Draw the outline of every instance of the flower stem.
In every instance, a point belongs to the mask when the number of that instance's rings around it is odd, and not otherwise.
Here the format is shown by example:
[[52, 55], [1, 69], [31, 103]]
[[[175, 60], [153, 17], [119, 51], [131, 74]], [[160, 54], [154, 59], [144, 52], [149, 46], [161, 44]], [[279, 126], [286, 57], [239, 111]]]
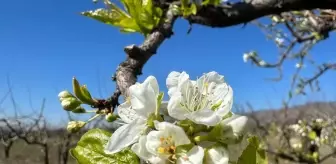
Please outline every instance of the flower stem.
[[96, 110], [87, 110], [86, 113], [96, 113], [98, 111]]
[[155, 110], [155, 114], [156, 118], [160, 118], [160, 109], [162, 101], [164, 94], [162, 91], [158, 96], [157, 99], [157, 103], [156, 101], [157, 105]]
[[88, 123], [93, 120], [102, 115], [100, 114], [96, 114], [96, 115], [89, 119], [87, 122]]

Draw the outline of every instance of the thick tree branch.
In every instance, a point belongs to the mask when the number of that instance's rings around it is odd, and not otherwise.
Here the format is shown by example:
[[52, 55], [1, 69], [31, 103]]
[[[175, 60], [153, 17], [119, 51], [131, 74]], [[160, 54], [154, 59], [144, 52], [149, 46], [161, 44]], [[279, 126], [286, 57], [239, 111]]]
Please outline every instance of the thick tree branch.
[[144, 65], [149, 59], [153, 55], [155, 54], [158, 48], [163, 42], [164, 40], [168, 38], [173, 34], [172, 29], [173, 29], [173, 25], [177, 17], [173, 13], [171, 10], [167, 9], [161, 23], [157, 28], [153, 30], [153, 32], [148, 35], [145, 40], [140, 46], [132, 45], [125, 47], [124, 51], [126, 52], [127, 56], [126, 60], [119, 65], [115, 74], [114, 79], [117, 83], [115, 92], [114, 93], [110, 100], [111, 107], [114, 109], [118, 103], [118, 98], [121, 94], [126, 97], [128, 97], [128, 88], [132, 85], [137, 82], [137, 76], [141, 74], [142, 69]]
[[[336, 9], [336, 0], [319, 0], [318, 2], [313, 0], [246, 0], [246, 2], [239, 2], [234, 4], [229, 7], [225, 6], [209, 6], [201, 8], [196, 15], [191, 15], [186, 19], [191, 22], [202, 25], [214, 27], [226, 27], [240, 24], [249, 22], [258, 18], [269, 15], [275, 15], [284, 12], [299, 10], [325, 9]], [[336, 27], [335, 21], [332, 26]]]

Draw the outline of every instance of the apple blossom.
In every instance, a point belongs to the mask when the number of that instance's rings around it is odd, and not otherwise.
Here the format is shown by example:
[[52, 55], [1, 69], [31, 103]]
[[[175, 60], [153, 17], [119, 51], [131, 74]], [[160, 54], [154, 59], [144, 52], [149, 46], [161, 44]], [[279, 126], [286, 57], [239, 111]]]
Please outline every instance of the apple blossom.
[[120, 127], [112, 134], [111, 138], [105, 148], [105, 152], [109, 154], [116, 153], [120, 151], [124, 148], [129, 146], [137, 142], [140, 136], [147, 131], [148, 127], [147, 125], [147, 121], [151, 114], [156, 112], [160, 102], [157, 101], [160, 94], [159, 91], [159, 87], [156, 78], [150, 75], [142, 84], [138, 83], [132, 85], [129, 89], [130, 97], [122, 104], [118, 108], [118, 113], [121, 119], [126, 123]]
[[178, 126], [171, 123], [154, 121], [155, 128], [156, 130], [151, 131], [146, 135], [141, 136], [138, 143], [134, 144], [131, 149], [143, 160], [152, 163], [165, 163], [170, 161], [176, 160], [177, 163], [182, 164], [201, 164], [203, 160], [204, 150], [200, 146], [195, 146], [186, 153], [185, 154], [181, 154], [179, 158], [177, 158], [176, 150], [178, 146], [190, 144], [191, 142], [186, 134], [182, 128]]
[[173, 72], [168, 75], [167, 81], [166, 81], [170, 98], [168, 105], [168, 111], [170, 116], [176, 118], [174, 119], [183, 120], [188, 119], [196, 123], [210, 126], [214, 126], [221, 121], [223, 117], [229, 113], [232, 107], [233, 99], [233, 92], [231, 87], [224, 81], [224, 77], [220, 75], [216, 72], [210, 72], [204, 75], [195, 81], [189, 80], [189, 76], [184, 72], [180, 73], [176, 72]]

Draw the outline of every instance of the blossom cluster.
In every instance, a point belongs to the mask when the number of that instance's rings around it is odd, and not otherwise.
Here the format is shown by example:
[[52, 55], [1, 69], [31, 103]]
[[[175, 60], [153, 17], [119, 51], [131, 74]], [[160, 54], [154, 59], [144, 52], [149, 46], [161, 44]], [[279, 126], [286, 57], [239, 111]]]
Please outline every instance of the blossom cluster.
[[291, 146], [293, 149], [302, 151], [303, 148], [309, 146], [307, 147], [314, 145], [318, 147], [320, 147], [323, 145], [329, 145], [331, 144], [334, 148], [335, 133], [330, 133], [334, 131], [335, 131], [335, 127], [330, 127], [330, 122], [324, 119], [318, 118], [308, 122], [300, 120], [299, 120], [297, 124], [293, 124], [289, 126], [289, 129], [295, 133], [294, 137], [291, 138], [290, 141]]
[[126, 148], [130, 148], [143, 162], [155, 164], [177, 163], [182, 164], [224, 164], [237, 161], [239, 154], [230, 151], [230, 146], [242, 145], [244, 140], [245, 128], [248, 121], [248, 117], [235, 114], [231, 110], [233, 102], [233, 89], [224, 81], [224, 77], [216, 72], [210, 72], [205, 74], [196, 80], [191, 80], [189, 76], [186, 72], [171, 72], [166, 79], [166, 83], [168, 90], [169, 101], [163, 101], [163, 93], [160, 92], [158, 83], [155, 77], [151, 76], [147, 77], [143, 83], [136, 83], [129, 88], [129, 95], [124, 102], [118, 106], [118, 114], [121, 120], [124, 124], [115, 131], [106, 145], [104, 149], [105, 153], [110, 154], [114, 154], [119, 152]]

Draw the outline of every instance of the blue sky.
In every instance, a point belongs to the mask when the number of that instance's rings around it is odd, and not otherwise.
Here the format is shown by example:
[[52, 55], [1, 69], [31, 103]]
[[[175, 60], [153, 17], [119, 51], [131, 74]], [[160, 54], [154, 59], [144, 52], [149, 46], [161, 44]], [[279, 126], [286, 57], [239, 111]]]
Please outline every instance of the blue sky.
[[[57, 120], [65, 115], [57, 99], [58, 92], [65, 89], [71, 90], [71, 77], [76, 76], [79, 81], [87, 85], [95, 97], [105, 98], [114, 92], [114, 84], [110, 79], [118, 64], [125, 59], [124, 46], [132, 44], [139, 44], [143, 41], [143, 37], [137, 34], [122, 34], [115, 28], [80, 15], [79, 12], [98, 8], [89, 0], [39, 0], [33, 1], [18, 0], [14, 1], [1, 1], [0, 6], [1, 13], [0, 21], [0, 98], [8, 91], [6, 76], [9, 75], [16, 100], [20, 111], [24, 112], [30, 110], [29, 99], [29, 90], [34, 107], [38, 108], [44, 98], [46, 98], [46, 115], [51, 120]], [[238, 26], [220, 29], [215, 29], [195, 25], [191, 34], [187, 35], [188, 23], [183, 20], [178, 20], [174, 29], [175, 35], [164, 43], [159, 49], [157, 55], [153, 56], [143, 69], [144, 74], [140, 77], [139, 81], [143, 80], [149, 75], [154, 75], [158, 80], [162, 90], [166, 92], [165, 77], [172, 71], [186, 71], [194, 78], [205, 72], [214, 70], [224, 75], [229, 84], [233, 87], [236, 103], [241, 104], [249, 101], [257, 108], [280, 107], [282, 98], [286, 97], [289, 86], [289, 77], [293, 73], [295, 62], [287, 62], [284, 69], [285, 79], [279, 83], [265, 81], [266, 78], [276, 76], [276, 70], [261, 69], [242, 62], [242, 53], [252, 50], [257, 50], [267, 61], [276, 61], [278, 52], [273, 42], [267, 41], [264, 34], [255, 25], [249, 25], [245, 28]], [[335, 85], [336, 79], [334, 73], [330, 72], [321, 78], [322, 93], [296, 99], [297, 103], [308, 100], [335, 99]], [[336, 52], [335, 38], [331, 38], [315, 47], [312, 52], [317, 62], [334, 60], [332, 52]], [[11, 103], [8, 98], [0, 107], [9, 111], [13, 109]], [[313, 69], [307, 66], [306, 72], [312, 73]]]

